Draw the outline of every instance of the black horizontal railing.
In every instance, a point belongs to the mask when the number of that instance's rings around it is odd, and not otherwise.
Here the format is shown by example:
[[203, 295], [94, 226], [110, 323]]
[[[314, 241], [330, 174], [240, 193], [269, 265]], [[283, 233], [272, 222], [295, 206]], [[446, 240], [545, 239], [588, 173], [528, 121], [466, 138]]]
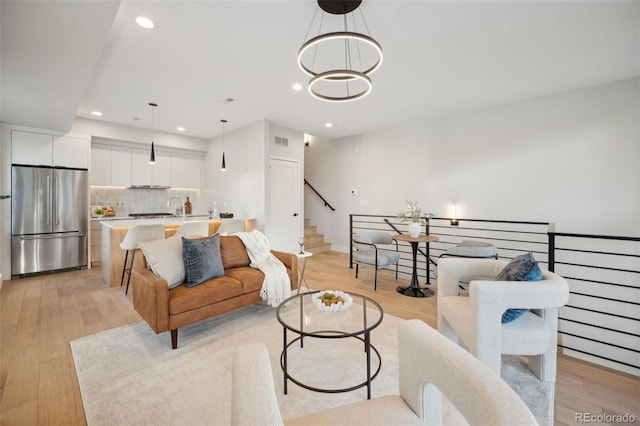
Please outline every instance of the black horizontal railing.
[[570, 282], [570, 300], [559, 312], [559, 345], [565, 354], [624, 371], [631, 374], [640, 375], [640, 290], [640, 237], [549, 232], [549, 244], [551, 249], [550, 268]]
[[324, 204], [324, 206], [328, 207], [330, 210], [335, 211], [335, 208], [331, 206], [328, 202], [305, 178], [304, 180], [304, 184], [308, 186], [323, 202]]
[[[423, 233], [439, 237], [438, 241], [420, 246], [417, 262], [420, 281], [429, 284], [436, 281], [436, 261], [438, 257], [465, 239], [476, 239], [492, 243], [497, 247], [499, 258], [510, 259], [524, 252], [532, 252], [542, 267], [555, 272], [567, 279], [570, 286], [570, 300], [559, 312], [559, 346], [565, 354], [634, 375], [640, 376], [640, 250], [640, 237], [600, 235], [555, 232], [554, 225], [548, 222], [471, 219], [458, 219], [454, 226], [450, 218], [433, 217], [423, 229]], [[363, 230], [383, 230], [393, 233], [408, 233], [407, 225], [394, 216], [351, 214], [350, 219], [350, 235]], [[410, 276], [412, 255], [408, 244], [400, 244], [401, 258], [399, 272]], [[350, 238], [350, 267], [353, 267], [353, 242]]]

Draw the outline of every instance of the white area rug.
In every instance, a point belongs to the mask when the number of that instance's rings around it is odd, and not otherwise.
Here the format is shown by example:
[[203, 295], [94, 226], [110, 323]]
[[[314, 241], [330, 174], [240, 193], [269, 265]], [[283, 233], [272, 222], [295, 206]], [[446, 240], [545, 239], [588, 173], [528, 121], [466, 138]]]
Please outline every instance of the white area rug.
[[[279, 407], [285, 419], [366, 399], [366, 387], [346, 393], [330, 394], [312, 392], [289, 382], [287, 395], [283, 395], [283, 377], [280, 365], [282, 346], [282, 328], [275, 315], [275, 309], [264, 305], [253, 305], [246, 308], [179, 329], [179, 348], [171, 350], [169, 333], [155, 334], [144, 321], [117, 328], [72, 341], [71, 345], [88, 425], [226, 425], [230, 423], [231, 375], [232, 356], [236, 347], [245, 343], [264, 342], [269, 350]], [[360, 341], [355, 339], [318, 339], [306, 338], [302, 350], [296, 344], [289, 352], [289, 371], [296, 379], [316, 387], [348, 387], [365, 380], [364, 353]], [[398, 393], [397, 329], [402, 320], [385, 314], [382, 324], [372, 332], [372, 342], [382, 357], [382, 369], [372, 384], [372, 397]], [[529, 405], [541, 425], [552, 425], [553, 389], [543, 389], [531, 379], [531, 373], [512, 363], [506, 370], [507, 380]], [[448, 404], [444, 407], [445, 423], [450, 424], [467, 424]], [[377, 364], [372, 361], [372, 373]]]
[[[255, 305], [180, 329], [179, 348], [171, 350], [169, 333], [155, 334], [144, 321], [71, 341], [71, 345], [88, 424], [93, 425], [229, 425], [232, 354], [235, 348], [244, 343], [263, 342], [267, 345], [271, 358], [278, 401], [283, 417], [289, 418], [335, 406], [366, 399], [366, 388], [339, 394], [327, 394], [308, 391], [289, 381], [287, 395], [283, 394], [283, 377], [279, 362], [282, 349], [282, 328], [275, 315], [275, 309], [262, 305]], [[317, 339], [307, 338], [304, 349], [289, 354], [290, 373], [299, 372], [298, 379], [313, 381], [313, 385], [351, 386], [364, 375], [364, 360], [361, 342], [354, 339]], [[382, 324], [372, 332], [372, 343], [378, 350], [382, 358], [382, 369], [372, 385], [372, 397], [398, 392], [397, 371], [397, 329], [401, 319], [385, 314]]]

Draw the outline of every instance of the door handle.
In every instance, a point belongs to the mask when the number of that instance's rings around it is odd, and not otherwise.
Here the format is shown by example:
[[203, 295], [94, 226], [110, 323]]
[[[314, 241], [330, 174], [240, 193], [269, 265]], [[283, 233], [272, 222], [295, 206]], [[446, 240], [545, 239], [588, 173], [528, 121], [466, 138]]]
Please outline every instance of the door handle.
[[298, 216], [298, 213], [293, 213], [293, 216], [296, 217]]
[[53, 189], [51, 185], [51, 180], [50, 176], [46, 176], [47, 198], [47, 212], [46, 214], [47, 220], [46, 224], [49, 225], [51, 224], [52, 206], [52, 195], [51, 193]]

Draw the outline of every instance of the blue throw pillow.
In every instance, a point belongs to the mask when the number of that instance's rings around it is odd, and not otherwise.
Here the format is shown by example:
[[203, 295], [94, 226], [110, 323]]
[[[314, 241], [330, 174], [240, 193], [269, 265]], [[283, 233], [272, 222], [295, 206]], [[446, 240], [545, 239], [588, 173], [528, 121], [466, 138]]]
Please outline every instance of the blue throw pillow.
[[184, 256], [185, 273], [187, 280], [186, 287], [194, 287], [210, 279], [224, 275], [224, 269], [222, 264], [220, 248], [220, 237], [217, 233], [210, 237], [202, 239], [189, 239], [182, 237], [182, 241]]
[[[542, 274], [537, 261], [536, 261], [531, 252], [518, 256], [510, 261], [496, 277], [495, 281], [540, 281], [542, 278]], [[523, 315], [528, 310], [524, 309], [509, 309], [503, 314], [501, 322], [504, 324], [512, 321]]]

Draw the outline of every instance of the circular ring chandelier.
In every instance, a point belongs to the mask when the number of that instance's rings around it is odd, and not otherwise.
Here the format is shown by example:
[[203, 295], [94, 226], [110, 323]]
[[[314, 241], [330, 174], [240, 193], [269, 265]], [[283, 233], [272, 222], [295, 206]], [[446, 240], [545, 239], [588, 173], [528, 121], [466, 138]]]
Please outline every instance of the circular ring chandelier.
[[319, 74], [314, 71], [303, 63], [303, 55], [307, 50], [324, 42], [342, 39], [346, 42], [349, 40], [353, 40], [365, 43], [373, 48], [377, 53], [378, 59], [371, 67], [361, 72], [366, 75], [370, 74], [379, 68], [382, 62], [383, 54], [381, 45], [373, 38], [363, 34], [351, 32], [332, 32], [314, 37], [303, 44], [299, 50], [298, 55], [298, 63], [301, 69], [312, 78]]
[[[349, 31], [349, 19], [345, 16], [358, 8], [362, 0], [318, 0], [319, 8], [332, 15], [343, 15], [343, 31], [327, 32], [308, 39], [299, 49], [297, 57], [298, 64], [302, 71], [311, 77], [308, 88], [310, 94], [318, 99], [333, 102], [344, 102], [359, 99], [367, 95], [372, 89], [372, 82], [369, 76], [381, 66], [383, 58], [383, 51], [381, 45], [369, 35], [356, 32], [356, 19], [352, 14], [351, 19], [353, 30]], [[332, 48], [331, 55], [334, 59], [324, 63], [316, 64], [320, 47], [324, 53]], [[317, 9], [309, 28], [313, 26], [317, 14]], [[361, 18], [364, 26], [368, 29], [362, 13]], [[322, 32], [323, 15], [318, 32]]]
[[[334, 70], [321, 73], [314, 76], [309, 83], [309, 91], [311, 95], [320, 100], [336, 102], [356, 100], [365, 96], [371, 91], [372, 87], [371, 79], [365, 74], [357, 71], [347, 70]], [[342, 81], [350, 81], [353, 80], [358, 80], [364, 82], [366, 86], [365, 88], [354, 94], [349, 93], [347, 96], [333, 96], [324, 94], [314, 89], [317, 84], [322, 81], [329, 81], [333, 82]]]

